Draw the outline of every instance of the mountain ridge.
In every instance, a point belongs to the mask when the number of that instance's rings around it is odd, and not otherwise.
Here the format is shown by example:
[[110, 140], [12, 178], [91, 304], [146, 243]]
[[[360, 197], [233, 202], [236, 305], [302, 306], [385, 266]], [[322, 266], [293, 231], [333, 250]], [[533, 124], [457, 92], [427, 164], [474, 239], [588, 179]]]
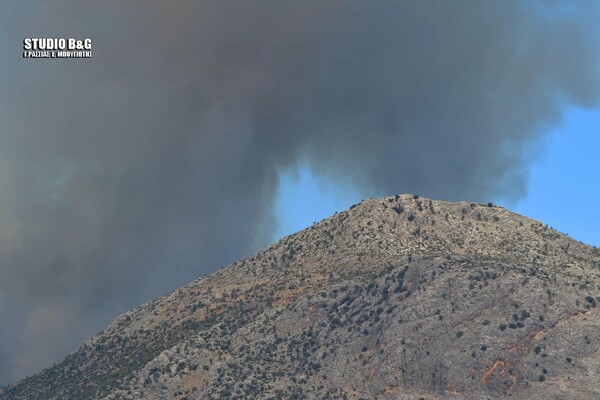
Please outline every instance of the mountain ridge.
[[[216, 272], [125, 313], [56, 366], [1, 390], [1, 399], [41, 398], [167, 399], [220, 398], [326, 398], [371, 399], [495, 398], [512, 395], [567, 397], [576, 388], [582, 398], [594, 398], [600, 391], [591, 378], [598, 374], [598, 362], [583, 356], [598, 344], [596, 302], [600, 300], [600, 252], [541, 223], [489, 204], [435, 201], [409, 194], [366, 200]], [[578, 324], [584, 334], [576, 347], [565, 325]], [[572, 353], [565, 356], [567, 342]]]

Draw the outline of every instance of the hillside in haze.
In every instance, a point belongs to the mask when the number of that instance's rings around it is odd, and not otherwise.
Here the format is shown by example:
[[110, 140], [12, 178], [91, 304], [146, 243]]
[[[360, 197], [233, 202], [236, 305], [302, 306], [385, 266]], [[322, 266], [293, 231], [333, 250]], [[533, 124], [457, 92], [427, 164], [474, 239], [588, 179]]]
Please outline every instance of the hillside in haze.
[[600, 300], [600, 249], [577, 242], [543, 224], [495, 206], [464, 202], [450, 203], [403, 195], [363, 202], [284, 239], [263, 251], [124, 314], [59, 364], [0, 391], [0, 399], [453, 399], [494, 399], [507, 397], [537, 399], [600, 399], [600, 322], [597, 305]]

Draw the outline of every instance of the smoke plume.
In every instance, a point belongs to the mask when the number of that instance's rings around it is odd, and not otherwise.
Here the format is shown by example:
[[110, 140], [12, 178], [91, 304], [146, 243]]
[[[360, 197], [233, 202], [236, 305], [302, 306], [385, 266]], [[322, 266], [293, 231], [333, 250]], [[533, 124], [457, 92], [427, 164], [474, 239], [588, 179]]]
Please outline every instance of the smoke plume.
[[[152, 0], [90, 2], [70, 1], [5, 3], [0, 6], [0, 52], [0, 368], [0, 382], [13, 381], [57, 362], [119, 313], [245, 255], [266, 243], [276, 218], [271, 211], [280, 171], [306, 161], [319, 173], [353, 181], [365, 194], [409, 192], [449, 200], [519, 199], [526, 191], [529, 149], [559, 120], [566, 106], [595, 106], [600, 92], [598, 4], [509, 1], [210, 0], [168, 2]], [[92, 60], [22, 60], [22, 40], [28, 37], [92, 38]]]

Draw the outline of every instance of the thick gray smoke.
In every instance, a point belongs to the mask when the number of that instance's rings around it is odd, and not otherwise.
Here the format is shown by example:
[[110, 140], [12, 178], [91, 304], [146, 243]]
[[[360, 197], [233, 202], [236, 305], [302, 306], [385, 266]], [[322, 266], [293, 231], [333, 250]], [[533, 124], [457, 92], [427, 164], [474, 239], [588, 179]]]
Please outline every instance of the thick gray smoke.
[[[12, 381], [56, 362], [119, 313], [257, 249], [267, 241], [275, 219], [271, 212], [279, 171], [305, 159], [320, 173], [353, 181], [365, 194], [409, 192], [451, 200], [515, 199], [524, 194], [528, 167], [527, 150], [558, 120], [567, 105], [594, 106], [600, 93], [598, 9], [593, 5], [514, 1], [230, 0], [177, 1], [105, 1], [94, 5], [76, 0], [45, 2], [4, 2], [0, 7], [0, 272], [0, 382]], [[91, 60], [21, 60], [22, 40], [27, 37], [92, 37], [94, 54]]]

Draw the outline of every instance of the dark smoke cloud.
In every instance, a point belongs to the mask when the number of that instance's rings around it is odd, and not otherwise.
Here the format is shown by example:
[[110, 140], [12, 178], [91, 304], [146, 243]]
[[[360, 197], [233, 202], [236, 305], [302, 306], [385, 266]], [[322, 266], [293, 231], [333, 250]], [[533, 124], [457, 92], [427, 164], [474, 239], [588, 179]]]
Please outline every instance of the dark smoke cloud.
[[[92, 4], [85, 2], [4, 2], [0, 11], [2, 61], [0, 70], [0, 381], [11, 381], [54, 363], [107, 323], [116, 314], [256, 250], [268, 240], [274, 220], [271, 209], [280, 171], [306, 159], [321, 173], [354, 182], [367, 196], [377, 193], [413, 192], [438, 198], [479, 200], [519, 198], [526, 189], [528, 149], [559, 119], [566, 105], [594, 106], [599, 96], [597, 7], [581, 2], [570, 5], [515, 1], [342, 1], [208, 0], [192, 2], [114, 1]], [[92, 37], [94, 56], [92, 60], [20, 60], [22, 39], [37, 37]]]

